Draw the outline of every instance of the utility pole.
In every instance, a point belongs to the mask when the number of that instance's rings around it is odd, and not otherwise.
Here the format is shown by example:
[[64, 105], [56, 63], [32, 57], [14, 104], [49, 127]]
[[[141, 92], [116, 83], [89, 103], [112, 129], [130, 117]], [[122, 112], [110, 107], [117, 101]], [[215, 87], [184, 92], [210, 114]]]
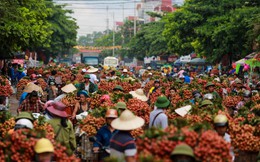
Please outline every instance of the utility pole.
[[115, 26], [114, 15], [114, 11], [113, 13], [113, 58], [115, 55]]
[[136, 34], [136, 1], [134, 1], [134, 37]]
[[122, 5], [122, 14], [123, 20], [122, 20], [124, 23], [124, 2]]
[[108, 10], [109, 9], [107, 5], [106, 9], [107, 13], [107, 21], [106, 19], [107, 23], [106, 29], [107, 31], [107, 36], [109, 33], [109, 23]]
[[[123, 17], [122, 21], [124, 24], [124, 2], [122, 5], [122, 19]], [[122, 46], [124, 43], [124, 36], [123, 29], [121, 29], [122, 36], [121, 34], [122, 40]]]

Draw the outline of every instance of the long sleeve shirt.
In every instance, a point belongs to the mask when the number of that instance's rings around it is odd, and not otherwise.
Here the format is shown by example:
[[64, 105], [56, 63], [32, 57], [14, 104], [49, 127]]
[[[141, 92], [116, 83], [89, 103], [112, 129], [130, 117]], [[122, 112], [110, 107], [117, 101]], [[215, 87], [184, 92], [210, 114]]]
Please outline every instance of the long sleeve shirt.
[[[110, 130], [108, 126], [106, 125], [102, 127], [98, 130], [98, 131], [96, 135], [97, 141], [101, 143], [103, 146], [108, 147], [110, 146], [110, 140], [113, 135], [119, 131], [116, 130], [112, 132]], [[96, 147], [101, 147], [96, 141], [93, 146]]]
[[67, 151], [68, 153], [72, 153], [76, 147], [76, 143], [75, 134], [73, 127], [73, 126], [70, 120], [67, 120], [67, 124], [68, 126], [66, 128], [61, 125], [61, 119], [59, 118], [55, 118], [48, 120], [48, 123], [50, 123], [54, 130], [54, 132], [56, 136], [55, 140], [60, 143], [67, 147]]

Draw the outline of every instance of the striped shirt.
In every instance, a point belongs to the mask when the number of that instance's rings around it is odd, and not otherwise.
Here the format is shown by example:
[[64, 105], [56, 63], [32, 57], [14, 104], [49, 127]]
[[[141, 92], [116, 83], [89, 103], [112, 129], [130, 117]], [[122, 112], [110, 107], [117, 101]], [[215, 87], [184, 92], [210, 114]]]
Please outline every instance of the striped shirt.
[[111, 150], [110, 156], [119, 159], [117, 160], [121, 162], [125, 161], [125, 157], [128, 156], [135, 156], [137, 152], [136, 145], [134, 139], [130, 133], [131, 132], [124, 131], [120, 131], [114, 135], [111, 139], [110, 144], [110, 152]]

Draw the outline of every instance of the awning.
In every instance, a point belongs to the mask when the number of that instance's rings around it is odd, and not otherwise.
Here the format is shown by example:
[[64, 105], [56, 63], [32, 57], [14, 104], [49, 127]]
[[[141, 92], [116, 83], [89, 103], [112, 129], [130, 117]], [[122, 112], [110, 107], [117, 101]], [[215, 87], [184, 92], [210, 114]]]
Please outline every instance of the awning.
[[24, 63], [24, 59], [13, 59], [12, 62], [13, 64], [17, 63], [18, 64], [23, 64]]
[[244, 59], [241, 59], [235, 62], [237, 64], [239, 64], [244, 65], [246, 60], [247, 59], [242, 58]]
[[189, 64], [194, 65], [204, 65], [206, 63], [205, 59], [199, 58], [196, 58], [192, 59], [189, 63]]

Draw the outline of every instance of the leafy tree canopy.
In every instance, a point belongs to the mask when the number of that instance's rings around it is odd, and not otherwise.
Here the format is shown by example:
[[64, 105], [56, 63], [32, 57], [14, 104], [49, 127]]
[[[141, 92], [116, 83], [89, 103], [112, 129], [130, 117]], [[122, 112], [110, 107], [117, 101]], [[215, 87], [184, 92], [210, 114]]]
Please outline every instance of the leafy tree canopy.
[[[259, 27], [257, 27], [259, 23], [259, 13], [260, 13], [259, 6], [260, 2], [255, 0], [251, 1], [241, 0], [235, 0], [231, 1], [221, 0], [216, 1], [212, 0], [187, 0], [182, 8], [173, 13], [169, 14], [164, 18], [165, 23], [165, 29], [163, 33], [166, 39], [170, 51], [176, 52], [180, 55], [185, 55], [193, 51], [202, 56], [206, 56], [209, 61], [213, 62], [218, 61], [226, 54], [231, 54], [233, 58], [240, 57], [253, 51], [253, 45], [259, 43]], [[256, 21], [257, 17], [258, 21]]]

